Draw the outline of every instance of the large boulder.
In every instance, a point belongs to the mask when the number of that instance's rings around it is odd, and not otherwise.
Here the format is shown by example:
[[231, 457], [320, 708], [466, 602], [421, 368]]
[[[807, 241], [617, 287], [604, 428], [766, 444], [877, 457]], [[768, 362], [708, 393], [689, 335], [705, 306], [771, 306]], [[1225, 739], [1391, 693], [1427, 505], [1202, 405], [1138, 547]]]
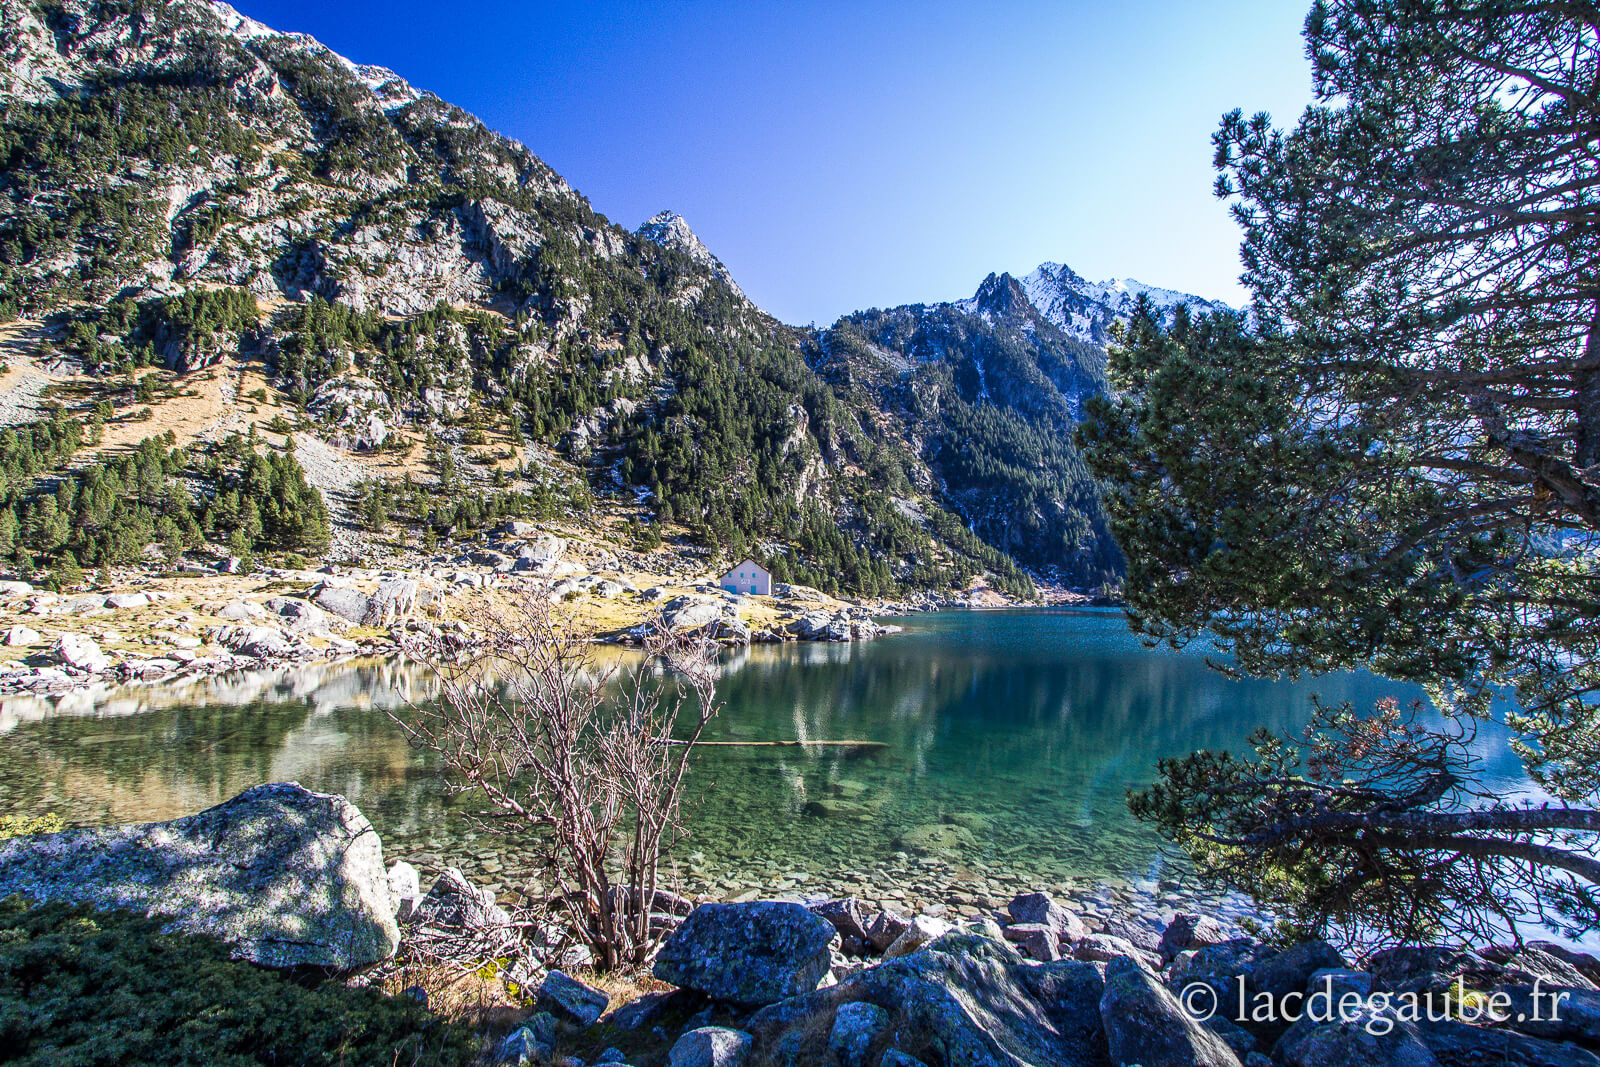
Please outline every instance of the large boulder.
[[358, 625], [362, 624], [370, 609], [370, 597], [354, 589], [327, 585], [322, 585], [317, 591], [313, 599], [314, 603], [323, 610]]
[[1500, 981], [1504, 971], [1502, 966], [1461, 948], [1445, 946], [1401, 946], [1380, 951], [1370, 957], [1366, 968], [1373, 976], [1374, 989], [1395, 993], [1446, 993], [1458, 980], [1469, 990], [1488, 990]]
[[73, 633], [62, 633], [52, 647], [50, 657], [54, 662], [91, 673], [102, 673], [110, 667], [111, 660], [93, 639], [85, 635]]
[[1210, 987], [1216, 1006], [1216, 1014], [1231, 1020], [1237, 1020], [1252, 1002], [1254, 974], [1257, 968], [1276, 954], [1275, 950], [1247, 938], [1240, 938], [1201, 948], [1188, 957], [1175, 963], [1170, 973], [1170, 983], [1175, 989], [1197, 983]]
[[31, 645], [41, 640], [41, 635], [36, 631], [24, 625], [17, 624], [8, 628], [1, 643], [11, 647]]
[[759, 1048], [782, 1048], [786, 1040], [804, 1046], [808, 1034], [830, 1033], [824, 1026], [849, 1004], [864, 1003], [881, 1008], [902, 1056], [883, 1056], [882, 1064], [926, 1062], [974, 1067], [1032, 1067], [1055, 1064], [1100, 1067], [1105, 1064], [1105, 1041], [1099, 1009], [1104, 983], [1092, 964], [1064, 961], [1039, 965], [1028, 963], [1007, 944], [971, 934], [950, 934], [907, 956], [856, 972], [833, 986], [761, 1009], [746, 1024], [757, 1037]]
[[1287, 1067], [1509, 1067], [1600, 1067], [1600, 1057], [1566, 1041], [1549, 1041], [1506, 1030], [1486, 1028], [1452, 1020], [1428, 1018], [1425, 1007], [1420, 1022], [1392, 1007], [1370, 1007], [1344, 1014], [1338, 1021], [1318, 1023], [1304, 1018], [1287, 1031], [1273, 1049], [1273, 1059]]
[[271, 626], [252, 626], [238, 628], [223, 638], [223, 643], [242, 655], [260, 659], [272, 659], [288, 656], [295, 652], [296, 644], [285, 633]]
[[256, 618], [264, 617], [266, 613], [264, 608], [254, 602], [242, 601], [233, 601], [225, 604], [216, 611], [217, 617], [234, 622], [241, 622]]
[[1421, 1040], [1438, 1062], [1446, 1067], [1477, 1067], [1482, 1064], [1497, 1067], [1600, 1067], [1600, 1056], [1563, 1041], [1548, 1041], [1502, 1030], [1492, 1030], [1452, 1020], [1426, 1020], [1417, 1025]]
[[513, 922], [509, 914], [498, 905], [492, 892], [472, 884], [458, 868], [446, 867], [423, 898], [416, 905], [414, 919], [418, 924], [451, 934], [479, 934], [512, 929]]
[[1239, 1058], [1224, 1039], [1186, 1011], [1177, 998], [1139, 964], [1124, 956], [1108, 963], [1105, 990], [1098, 1004], [1112, 1063], [1120, 1067], [1239, 1067]]
[[826, 636], [833, 617], [824, 612], [817, 611], [808, 613], [789, 622], [785, 628], [790, 633], [804, 640], [815, 640]]
[[892, 910], [882, 910], [872, 917], [866, 926], [867, 942], [878, 952], [883, 953], [902, 936], [910, 927], [910, 919]]
[[1506, 970], [1504, 977], [1507, 982], [1528, 983], [1536, 979], [1546, 986], [1555, 986], [1579, 990], [1597, 991], [1597, 986], [1568, 958], [1534, 945], [1527, 945], [1512, 952], [1501, 964]]
[[1058, 942], [1075, 942], [1088, 934], [1089, 930], [1078, 916], [1054, 900], [1049, 894], [1041, 892], [1018, 893], [1007, 905], [1007, 911], [1015, 924], [1041, 924], [1053, 930]]
[[883, 954], [886, 959], [898, 958], [919, 950], [925, 945], [950, 932], [951, 924], [935, 916], [919, 915], [914, 917], [901, 935], [885, 949]]
[[663, 616], [663, 621], [666, 627], [672, 630], [693, 630], [718, 624], [722, 617], [722, 608], [714, 602], [702, 600], [691, 600], [674, 607], [670, 602]]
[[1281, 1008], [1285, 1003], [1284, 998], [1304, 993], [1313, 974], [1322, 970], [1343, 969], [1348, 965], [1338, 951], [1324, 941], [1309, 941], [1295, 944], [1261, 960], [1256, 966], [1249, 982], [1252, 992], [1270, 997], [1272, 1004]]
[[265, 603], [265, 607], [279, 617], [281, 626], [288, 632], [295, 635], [325, 637], [330, 634], [330, 623], [327, 613], [306, 600], [292, 597], [271, 597]]
[[831, 949], [838, 936], [832, 925], [799, 904], [757, 901], [739, 904], [704, 904], [694, 910], [663, 944], [652, 969], [655, 977], [678, 987], [696, 990], [717, 999], [747, 1006], [764, 1005], [812, 991], [831, 967]]
[[385, 627], [408, 618], [420, 607], [422, 590], [418, 580], [410, 578], [397, 578], [380, 581], [369, 601], [369, 608], [361, 623], [368, 626]]
[[836, 1011], [828, 1042], [830, 1056], [839, 1067], [866, 1067], [869, 1050], [880, 1034], [889, 1027], [890, 1015], [885, 1009], [864, 1000], [842, 1004]]
[[1512, 1027], [1530, 1035], [1554, 1040], [1575, 1041], [1588, 1045], [1600, 1046], [1600, 993], [1582, 988], [1554, 988], [1542, 982], [1537, 988], [1531, 985], [1503, 986], [1494, 991], [1504, 1004]]
[[810, 905], [810, 910], [831, 923], [843, 938], [865, 944], [868, 940], [868, 936], [866, 931], [867, 923], [859, 900], [852, 897], [844, 897]]
[[553, 535], [545, 534], [530, 542], [521, 546], [517, 554], [519, 559], [528, 561], [531, 568], [537, 572], [542, 573], [552, 570], [561, 559], [566, 549], [566, 542], [560, 538]]
[[173, 821], [36, 836], [0, 843], [0, 898], [15, 893], [37, 901], [63, 900], [103, 908], [127, 909], [171, 920], [168, 930], [210, 935], [232, 945], [235, 957], [271, 967], [311, 966], [349, 971], [392, 957], [400, 941], [379, 840], [369, 821], [342, 796], [313, 793], [292, 782], [256, 786], [213, 808]]

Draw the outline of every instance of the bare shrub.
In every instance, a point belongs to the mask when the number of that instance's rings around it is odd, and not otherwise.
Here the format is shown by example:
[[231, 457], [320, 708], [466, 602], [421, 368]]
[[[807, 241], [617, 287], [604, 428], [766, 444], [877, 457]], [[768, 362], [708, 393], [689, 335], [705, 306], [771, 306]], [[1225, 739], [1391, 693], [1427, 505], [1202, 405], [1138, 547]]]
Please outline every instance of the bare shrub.
[[660, 884], [663, 855], [685, 835], [680, 803], [686, 772], [704, 726], [717, 712], [715, 646], [701, 635], [672, 634], [659, 622], [647, 629], [642, 656], [601, 666], [586, 635], [568, 625], [536, 591], [505, 611], [486, 607], [469, 610], [466, 620], [474, 635], [468, 644], [445, 635], [422, 639], [411, 649], [440, 679], [441, 696], [400, 721], [414, 746], [437, 754], [452, 790], [479, 793], [490, 807], [480, 820], [486, 829], [530, 848], [539, 862], [543, 911], [592, 952], [595, 966], [604, 969], [643, 963], [668, 925], [651, 917], [676, 903]]

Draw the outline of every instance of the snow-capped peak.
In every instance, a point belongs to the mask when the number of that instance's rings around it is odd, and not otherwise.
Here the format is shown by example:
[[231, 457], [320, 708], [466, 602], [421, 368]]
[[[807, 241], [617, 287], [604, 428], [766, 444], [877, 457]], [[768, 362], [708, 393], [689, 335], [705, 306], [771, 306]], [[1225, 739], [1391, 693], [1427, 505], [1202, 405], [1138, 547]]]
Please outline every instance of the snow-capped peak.
[[1130, 278], [1114, 278], [1096, 283], [1089, 282], [1063, 264], [1047, 261], [1021, 280], [1022, 289], [1044, 317], [1069, 334], [1087, 342], [1102, 344], [1106, 341], [1111, 323], [1129, 318], [1138, 296], [1144, 295], [1164, 314], [1181, 304], [1186, 304], [1197, 314], [1231, 310], [1227, 305], [1191, 294], [1149, 285]]

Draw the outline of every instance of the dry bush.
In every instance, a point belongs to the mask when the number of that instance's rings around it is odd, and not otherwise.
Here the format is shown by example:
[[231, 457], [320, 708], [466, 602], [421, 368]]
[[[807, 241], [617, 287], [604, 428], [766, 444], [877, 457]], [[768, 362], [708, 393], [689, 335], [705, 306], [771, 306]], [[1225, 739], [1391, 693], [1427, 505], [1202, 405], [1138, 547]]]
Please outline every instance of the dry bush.
[[589, 948], [596, 968], [607, 970], [644, 962], [669, 925], [658, 916], [670, 900], [661, 884], [662, 855], [685, 836], [679, 808], [685, 775], [704, 726], [717, 713], [715, 646], [700, 635], [673, 634], [658, 623], [648, 628], [641, 658], [600, 666], [587, 635], [568, 626], [536, 590], [506, 609], [480, 607], [469, 611], [470, 643], [445, 634], [420, 639], [409, 651], [428, 665], [440, 680], [441, 696], [400, 722], [414, 745], [438, 755], [451, 789], [477, 793], [489, 806], [480, 821], [488, 831], [530, 843], [540, 865], [535, 938], [558, 953], [563, 934]]

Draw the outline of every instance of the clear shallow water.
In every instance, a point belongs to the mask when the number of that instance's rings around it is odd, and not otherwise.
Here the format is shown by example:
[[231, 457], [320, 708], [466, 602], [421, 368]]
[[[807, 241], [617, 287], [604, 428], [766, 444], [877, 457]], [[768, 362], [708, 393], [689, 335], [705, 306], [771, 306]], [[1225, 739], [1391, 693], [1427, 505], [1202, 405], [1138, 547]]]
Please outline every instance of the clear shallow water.
[[[908, 632], [864, 644], [761, 646], [728, 654], [721, 694], [727, 707], [708, 729], [706, 740], [866, 740], [884, 743], [877, 749], [708, 748], [691, 779], [694, 836], [677, 854], [686, 889], [720, 893], [843, 890], [919, 903], [981, 904], [1023, 886], [1067, 889], [1177, 872], [1150, 831], [1127, 815], [1125, 793], [1153, 778], [1157, 759], [1203, 747], [1240, 749], [1254, 726], [1291, 730], [1305, 721], [1311, 693], [1369, 708], [1378, 697], [1416, 698], [1417, 691], [1368, 675], [1345, 675], [1299, 682], [1234, 681], [1208, 668], [1200, 654], [1145, 650], [1114, 611], [1038, 610], [929, 614], [902, 620]], [[315, 665], [173, 685], [74, 694], [52, 703], [29, 698], [0, 701], [0, 811], [56, 811], [72, 822], [95, 824], [170, 818], [198, 810], [262, 781], [287, 780], [349, 796], [373, 819], [390, 854], [463, 865], [479, 880], [510, 889], [521, 883], [519, 849], [474, 836], [446, 804], [432, 768], [406, 745], [386, 711], [429, 696], [428, 679], [401, 663]], [[1488, 777], [1510, 792], [1523, 789], [1521, 772], [1499, 736], [1479, 739]]]

